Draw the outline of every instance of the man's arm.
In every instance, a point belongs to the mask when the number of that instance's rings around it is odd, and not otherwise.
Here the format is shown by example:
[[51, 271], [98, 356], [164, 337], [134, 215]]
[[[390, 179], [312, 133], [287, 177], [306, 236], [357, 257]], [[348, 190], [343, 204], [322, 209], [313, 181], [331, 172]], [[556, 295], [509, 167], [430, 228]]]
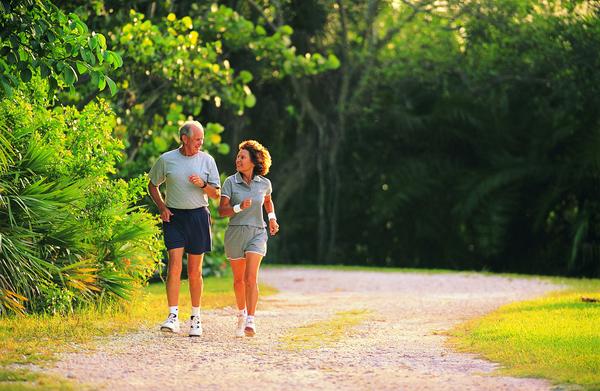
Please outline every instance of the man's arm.
[[201, 178], [197, 175], [193, 175], [189, 177], [189, 181], [197, 187], [201, 189], [206, 193], [208, 197], [214, 199], [218, 199], [221, 195], [220, 187], [218, 187], [207, 182]]
[[160, 216], [163, 221], [168, 222], [170, 221], [170, 218], [173, 214], [168, 208], [163, 200], [160, 192], [158, 186], [156, 186], [149, 180], [148, 186], [148, 190], [151, 198], [158, 208], [160, 212]]

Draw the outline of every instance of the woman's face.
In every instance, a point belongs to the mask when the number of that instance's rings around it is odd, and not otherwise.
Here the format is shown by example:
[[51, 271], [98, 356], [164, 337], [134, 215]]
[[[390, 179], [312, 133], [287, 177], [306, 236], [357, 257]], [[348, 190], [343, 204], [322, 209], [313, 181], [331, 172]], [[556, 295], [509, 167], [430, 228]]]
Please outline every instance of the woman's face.
[[250, 171], [251, 172], [254, 168], [255, 165], [252, 163], [249, 152], [245, 149], [241, 149], [238, 153], [236, 159], [236, 167], [237, 171], [242, 172], [246, 172]]

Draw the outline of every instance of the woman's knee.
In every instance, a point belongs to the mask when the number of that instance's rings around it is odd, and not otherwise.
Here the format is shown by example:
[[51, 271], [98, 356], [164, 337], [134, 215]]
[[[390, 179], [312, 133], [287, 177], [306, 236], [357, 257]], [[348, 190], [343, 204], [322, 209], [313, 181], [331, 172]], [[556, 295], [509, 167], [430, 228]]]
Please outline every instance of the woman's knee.
[[234, 279], [233, 284], [234, 282], [234, 288], [244, 287], [245, 285], [245, 280], [243, 276], [239, 276], [241, 277], [235, 278]]
[[257, 285], [257, 275], [255, 274], [249, 274], [245, 276], [244, 281], [246, 285], [246, 286], [253, 287]]

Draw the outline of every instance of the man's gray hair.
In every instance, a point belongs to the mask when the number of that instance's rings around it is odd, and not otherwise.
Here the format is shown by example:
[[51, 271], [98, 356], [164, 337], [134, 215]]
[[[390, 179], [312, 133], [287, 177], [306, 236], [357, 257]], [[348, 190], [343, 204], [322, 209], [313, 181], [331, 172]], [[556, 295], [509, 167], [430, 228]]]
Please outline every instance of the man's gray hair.
[[193, 127], [199, 128], [203, 133], [204, 131], [203, 127], [200, 122], [196, 121], [187, 121], [180, 127], [179, 132], [180, 140], [183, 135], [185, 135], [191, 138], [193, 131]]

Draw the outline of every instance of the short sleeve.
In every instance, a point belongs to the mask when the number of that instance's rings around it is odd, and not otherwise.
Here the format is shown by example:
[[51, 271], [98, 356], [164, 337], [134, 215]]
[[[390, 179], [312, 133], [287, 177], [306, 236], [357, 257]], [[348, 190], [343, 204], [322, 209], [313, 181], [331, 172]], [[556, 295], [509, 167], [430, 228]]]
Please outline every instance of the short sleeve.
[[271, 195], [272, 191], [272, 185], [270, 180], [265, 178], [267, 182], [267, 187], [265, 195]]
[[211, 157], [209, 165], [209, 170], [208, 183], [212, 185], [213, 187], [218, 188], [220, 187], [220, 179], [218, 171], [215, 160]]
[[232, 189], [232, 183], [230, 178], [228, 177], [225, 181], [221, 190], [221, 196], [224, 196], [231, 199], [233, 187]]
[[163, 183], [166, 179], [166, 170], [164, 157], [160, 156], [151, 169], [149, 173], [149, 178], [154, 186], [158, 186]]

